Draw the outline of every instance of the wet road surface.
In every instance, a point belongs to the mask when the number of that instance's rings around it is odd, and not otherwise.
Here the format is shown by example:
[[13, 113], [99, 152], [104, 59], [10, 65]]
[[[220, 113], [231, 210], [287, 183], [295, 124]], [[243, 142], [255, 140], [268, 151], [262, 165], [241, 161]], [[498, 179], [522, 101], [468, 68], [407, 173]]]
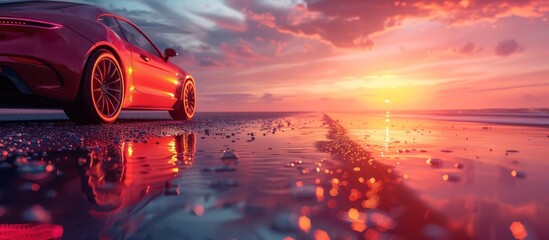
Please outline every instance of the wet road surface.
[[[320, 113], [234, 113], [228, 114], [202, 113], [190, 122], [169, 121], [166, 116], [150, 113], [126, 114], [115, 125], [101, 126], [74, 125], [58, 113], [47, 113], [42, 116], [8, 116], [0, 125], [0, 227], [1, 239], [31, 239], [35, 237], [50, 239], [340, 239], [465, 239], [475, 237], [446, 213], [437, 208], [415, 188], [408, 185], [407, 177], [398, 167], [383, 161], [368, 142], [362, 144], [336, 119]], [[521, 231], [522, 224], [513, 231], [504, 226], [495, 236], [513, 237]], [[425, 186], [435, 185], [424, 181]]]

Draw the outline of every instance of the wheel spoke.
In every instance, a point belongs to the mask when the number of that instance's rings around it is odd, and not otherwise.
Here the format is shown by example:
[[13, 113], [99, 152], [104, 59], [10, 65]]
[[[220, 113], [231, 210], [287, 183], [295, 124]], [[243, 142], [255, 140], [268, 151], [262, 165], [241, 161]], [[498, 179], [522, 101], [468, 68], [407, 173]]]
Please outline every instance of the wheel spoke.
[[114, 92], [121, 93], [121, 90], [115, 89], [109, 89], [109, 92]]
[[110, 80], [117, 74], [117, 70], [113, 63], [111, 62], [109, 62], [109, 73], [107, 78], [105, 79], [109, 80], [106, 82], [111, 82]]
[[[113, 111], [113, 112], [117, 110], [116, 109], [111, 99], [107, 97], [108, 106], [110, 106]], [[108, 111], [107, 115], [110, 115], [110, 111]]]
[[116, 102], [117, 107], [120, 102], [121, 101], [117, 98], [119, 97], [114, 96], [112, 93], [108, 92], [105, 93], [112, 98], [112, 99], [116, 101]]
[[99, 112], [104, 112], [105, 110], [106, 105], [105, 104], [105, 96], [104, 98], [103, 94], [98, 102], [98, 109], [101, 111]]
[[104, 107], [102, 111], [102, 114], [107, 115], [109, 115], [109, 110], [110, 112], [109, 106], [108, 99], [105, 95], [104, 100]]
[[102, 60], [101, 62], [102, 66], [102, 73], [103, 75], [102, 74], [103, 83], [106, 79], [106, 77], [108, 73], [107, 72], [106, 60]]
[[97, 108], [102, 108], [99, 106], [101, 101], [103, 97], [102, 93], [100, 96], [99, 94], [99, 96], [95, 102], [97, 103], [95, 104]]
[[99, 82], [100, 85], [102, 83], [102, 79], [100, 77], [98, 73], [95, 73], [93, 79], [98, 82]]
[[104, 95], [103, 100], [103, 106], [102, 111], [103, 113], [107, 113], [107, 115], [109, 111], [109, 107], [108, 102], [106, 97]]
[[102, 83], [104, 80], [104, 75], [102, 67], [103, 63], [103, 61], [102, 61], [98, 63], [97, 66], [97, 71], [99, 76], [98, 76]]
[[105, 84], [110, 85], [120, 82], [122, 80], [120, 78], [116, 78], [116, 80], [110, 81]]
[[108, 60], [104, 60], [103, 63], [104, 61], [105, 69], [105, 76], [104, 78], [105, 82], [108, 82], [109, 78], [110, 80], [111, 70], [111, 62]]

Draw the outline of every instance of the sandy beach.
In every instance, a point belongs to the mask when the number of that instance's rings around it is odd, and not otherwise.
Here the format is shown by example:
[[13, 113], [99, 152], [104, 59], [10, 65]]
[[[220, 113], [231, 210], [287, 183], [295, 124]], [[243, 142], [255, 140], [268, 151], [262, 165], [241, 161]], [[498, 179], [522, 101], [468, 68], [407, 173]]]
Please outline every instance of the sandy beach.
[[48, 112], [37, 117], [13, 113], [26, 121], [14, 121], [13, 116], [3, 115], [0, 124], [0, 230], [12, 237], [48, 236], [54, 239], [164, 239], [168, 238], [187, 239], [463, 239], [540, 239], [549, 236], [545, 215], [549, 213], [549, 192], [543, 187], [549, 181], [543, 176], [547, 165], [549, 130], [544, 127], [423, 119], [381, 114], [342, 113], [202, 113], [190, 122], [171, 121], [152, 113], [125, 113], [119, 123], [107, 126], [74, 125], [58, 113]]

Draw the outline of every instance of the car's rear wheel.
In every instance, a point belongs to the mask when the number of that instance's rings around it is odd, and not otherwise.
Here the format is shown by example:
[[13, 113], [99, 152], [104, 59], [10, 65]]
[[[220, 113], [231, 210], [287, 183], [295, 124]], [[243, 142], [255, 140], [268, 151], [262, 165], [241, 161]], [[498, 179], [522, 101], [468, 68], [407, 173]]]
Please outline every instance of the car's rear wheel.
[[179, 99], [176, 104], [173, 110], [169, 111], [170, 116], [175, 120], [181, 120], [185, 119], [187, 120], [192, 119], [195, 113], [196, 107], [196, 89], [194, 81], [187, 79], [182, 87]]
[[94, 124], [109, 124], [114, 122], [120, 114], [124, 95], [124, 82], [121, 68], [117, 60], [112, 53], [106, 50], [97, 50], [90, 58], [87, 63], [85, 68], [81, 85], [76, 101], [64, 109], [69, 118], [74, 121], [79, 123]]

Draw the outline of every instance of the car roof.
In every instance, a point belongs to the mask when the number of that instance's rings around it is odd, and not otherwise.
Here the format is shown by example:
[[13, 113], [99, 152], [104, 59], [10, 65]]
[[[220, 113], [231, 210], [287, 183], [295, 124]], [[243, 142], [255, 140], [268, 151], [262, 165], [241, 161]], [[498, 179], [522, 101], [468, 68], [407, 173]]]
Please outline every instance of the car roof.
[[59, 1], [21, 1], [23, 2], [0, 3], [0, 9], [7, 11], [29, 10], [44, 11], [60, 11], [69, 14], [73, 14], [92, 19], [96, 18], [99, 15], [110, 12], [98, 7], [86, 4], [80, 3], [67, 2]]
[[25, 9], [48, 10], [61, 10], [65, 8], [77, 6], [81, 5], [85, 5], [86, 4], [74, 3], [70, 2], [52, 1], [23, 1], [19, 2], [1, 3], [0, 4], [1, 8], [9, 8], [13, 10]]

